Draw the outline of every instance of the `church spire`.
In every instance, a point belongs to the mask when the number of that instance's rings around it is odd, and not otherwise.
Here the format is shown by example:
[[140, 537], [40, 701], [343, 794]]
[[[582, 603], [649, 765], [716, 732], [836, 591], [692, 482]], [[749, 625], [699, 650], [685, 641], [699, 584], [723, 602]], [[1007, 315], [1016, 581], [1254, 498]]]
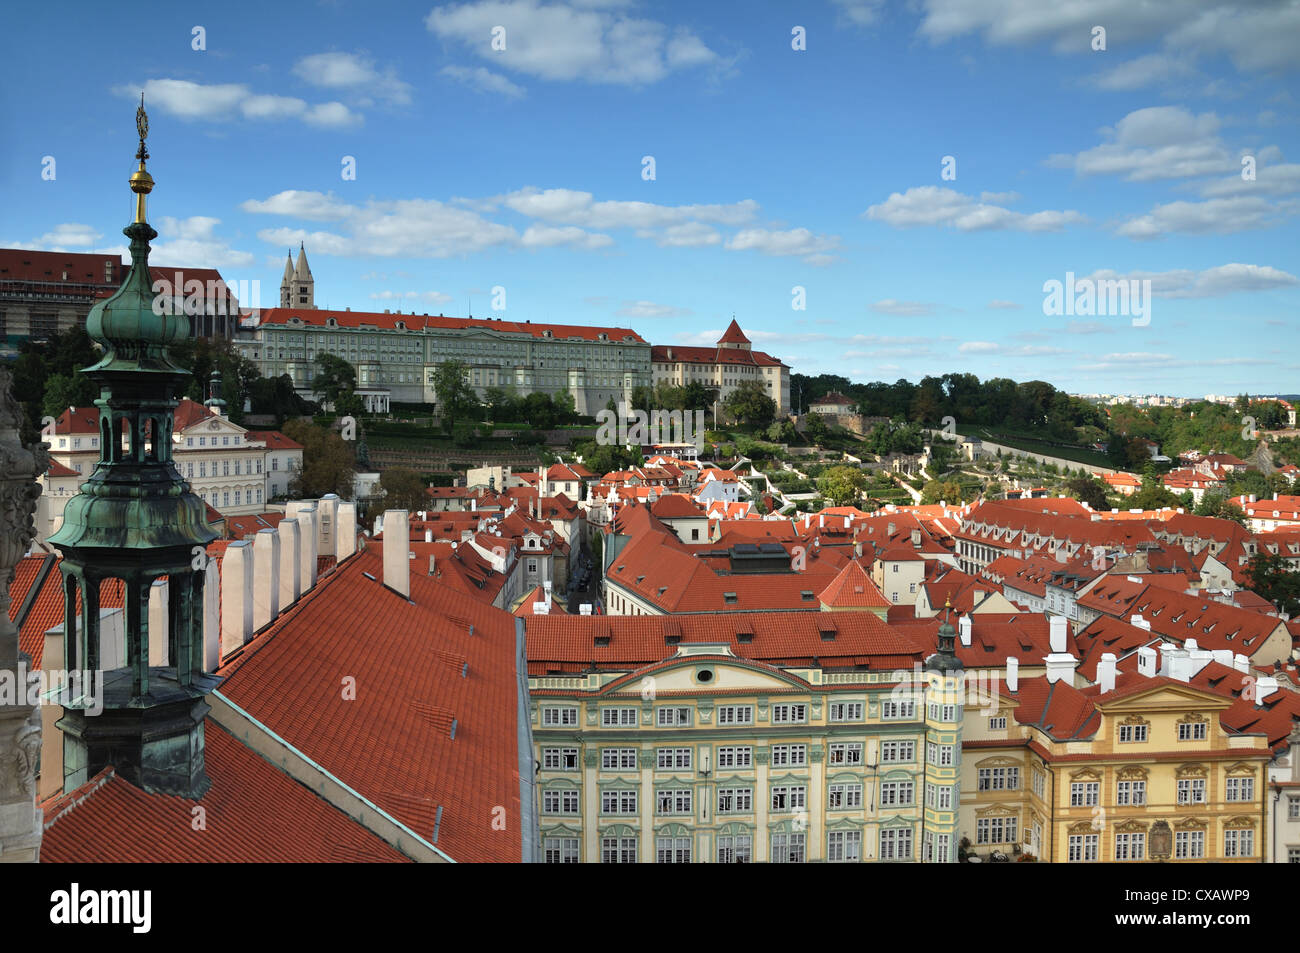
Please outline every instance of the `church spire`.
[[[123, 230], [130, 241], [131, 269], [118, 291], [92, 308], [85, 323], [90, 337], [104, 347], [98, 363], [82, 371], [98, 388], [100, 458], [92, 474], [66, 506], [63, 525], [48, 541], [62, 553], [65, 669], [98, 673], [104, 662], [124, 658], [124, 666], [103, 672], [102, 687], [88, 688], [80, 699], [64, 706], [64, 788], [71, 791], [110, 763], [121, 776], [146, 790], [198, 798], [207, 790], [202, 723], [209, 709], [203, 698], [218, 681], [205, 671], [203, 635], [205, 563], [197, 562], [215, 536], [206, 520], [205, 506], [181, 477], [171, 456], [177, 394], [190, 374], [172, 360], [168, 345], [188, 335], [187, 316], [155, 313], [148, 261], [149, 242], [158, 235], [145, 220], [144, 198], [155, 185], [144, 167], [147, 120], [142, 105], [137, 114], [140, 166], [129, 182], [137, 198], [135, 220]], [[99, 593], [103, 581], [116, 580], [124, 592], [124, 652], [101, 647]], [[150, 594], [165, 585], [165, 630], [150, 632]]]

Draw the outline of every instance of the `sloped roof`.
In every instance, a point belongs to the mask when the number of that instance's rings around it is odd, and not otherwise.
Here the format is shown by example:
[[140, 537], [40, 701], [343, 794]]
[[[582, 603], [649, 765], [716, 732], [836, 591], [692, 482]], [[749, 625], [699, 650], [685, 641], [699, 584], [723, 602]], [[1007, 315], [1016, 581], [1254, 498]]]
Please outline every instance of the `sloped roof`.
[[634, 330], [624, 328], [553, 324], [406, 314], [390, 314], [355, 311], [342, 311], [322, 309], [264, 308], [261, 312], [261, 325], [293, 326], [293, 319], [297, 318], [303, 327], [326, 327], [331, 318], [339, 328], [357, 328], [368, 327], [393, 331], [400, 322], [409, 332], [427, 329], [472, 330], [488, 331], [505, 335], [518, 334], [538, 338], [552, 338], [560, 342], [574, 337], [587, 341], [599, 341], [603, 333], [611, 343], [647, 344]]
[[836, 576], [819, 594], [820, 602], [830, 608], [887, 608], [891, 605], [857, 561], [849, 560]]
[[[213, 785], [200, 801], [165, 794], [150, 794], [119, 777], [109, 767], [79, 789], [46, 804], [41, 860], [46, 863], [200, 862], [302, 862], [408, 862], [407, 858], [336, 808], [250, 750], [209, 718], [204, 725], [206, 771]], [[203, 807], [205, 829], [195, 830], [193, 808]]]

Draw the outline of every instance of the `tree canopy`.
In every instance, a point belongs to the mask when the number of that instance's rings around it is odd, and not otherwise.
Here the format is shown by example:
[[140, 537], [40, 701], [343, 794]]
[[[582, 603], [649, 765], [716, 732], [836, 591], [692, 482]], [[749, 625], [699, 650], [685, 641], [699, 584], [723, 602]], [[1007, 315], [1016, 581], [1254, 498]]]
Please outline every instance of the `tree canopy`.
[[285, 436], [304, 446], [302, 468], [294, 472], [290, 482], [290, 496], [306, 498], [317, 498], [332, 492], [347, 500], [353, 498], [354, 461], [352, 449], [336, 431], [299, 420], [288, 420], [281, 429]]

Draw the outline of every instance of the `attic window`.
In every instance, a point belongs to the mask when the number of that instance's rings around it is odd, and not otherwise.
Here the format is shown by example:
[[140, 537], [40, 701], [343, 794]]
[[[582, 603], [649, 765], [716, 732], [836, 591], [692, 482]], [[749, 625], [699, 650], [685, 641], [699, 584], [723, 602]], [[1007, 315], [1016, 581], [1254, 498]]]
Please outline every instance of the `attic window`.
[[737, 601], [737, 594], [734, 592], [724, 592], [724, 602], [727, 604], [735, 604]]
[[662, 586], [658, 588], [658, 595], [661, 596], [667, 591], [668, 586]]
[[607, 647], [610, 643], [610, 636], [597, 636], [593, 638], [595, 647]]
[[801, 591], [801, 596], [804, 601], [813, 601], [815, 597], [815, 592], [808, 590]]

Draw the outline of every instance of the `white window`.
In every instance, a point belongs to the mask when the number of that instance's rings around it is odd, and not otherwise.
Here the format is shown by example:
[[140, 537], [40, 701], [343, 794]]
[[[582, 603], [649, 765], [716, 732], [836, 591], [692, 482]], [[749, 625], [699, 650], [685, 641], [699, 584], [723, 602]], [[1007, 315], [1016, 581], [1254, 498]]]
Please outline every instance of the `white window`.
[[828, 786], [828, 809], [852, 809], [862, 807], [863, 785], [858, 783], [836, 783]]
[[1175, 859], [1203, 859], [1205, 846], [1205, 831], [1180, 831], [1175, 833]]
[[727, 787], [718, 789], [718, 802], [717, 809], [718, 813], [752, 813], [752, 788]]
[[1207, 738], [1208, 722], [1191, 722], [1178, 724], [1178, 741], [1191, 740], [1204, 740]]
[[688, 747], [680, 748], [657, 748], [657, 767], [661, 770], [690, 769], [692, 762], [692, 749]]
[[634, 789], [627, 790], [608, 790], [602, 791], [602, 814], [637, 814], [638, 792]]
[[1097, 860], [1099, 836], [1098, 834], [1084, 834], [1082, 835], [1069, 835], [1068, 844], [1068, 862], [1092, 862]]
[[863, 717], [864, 706], [862, 702], [832, 702], [829, 706], [829, 719], [834, 722], [853, 721], [861, 721]]
[[1226, 801], [1254, 801], [1254, 777], [1229, 777], [1226, 781]]
[[863, 763], [863, 743], [858, 742], [850, 743], [832, 743], [829, 748], [829, 763], [839, 765], [859, 765]]
[[983, 817], [977, 819], [977, 844], [999, 844], [1014, 843], [1017, 838], [1018, 820], [1013, 817]]
[[886, 720], [910, 720], [915, 718], [915, 701], [883, 700], [881, 704], [881, 719]]
[[579, 840], [575, 838], [564, 838], [548, 837], [544, 839], [545, 862], [549, 864], [565, 864], [570, 863], [575, 864], [579, 862]]
[[752, 748], [748, 746], [722, 746], [717, 749], [717, 768], [746, 768], [752, 766]]
[[834, 831], [828, 833], [827, 848], [827, 861], [832, 862], [861, 862], [861, 854], [862, 833], [858, 831]]
[[881, 861], [909, 859], [912, 855], [912, 848], [913, 832], [911, 828], [888, 828], [880, 830], [880, 844], [879, 857]]
[[773, 833], [771, 838], [772, 844], [771, 863], [803, 863], [805, 859], [805, 833]]
[[543, 768], [547, 770], [576, 770], [578, 765], [578, 748], [543, 748]]
[[207, 475], [207, 466], [206, 462], [201, 461], [199, 464], [199, 477], [204, 479]]
[[556, 707], [552, 706], [542, 708], [542, 723], [544, 727], [576, 726], [578, 719], [578, 707]]
[[1145, 856], [1145, 840], [1146, 834], [1142, 832], [1134, 832], [1132, 833], [1117, 833], [1115, 840], [1115, 860], [1119, 861], [1128, 860], [1143, 860]]
[[1294, 820], [1300, 819], [1300, 797], [1288, 796], [1288, 820]]
[[1070, 788], [1072, 807], [1087, 806], [1097, 806], [1099, 802], [1099, 782], [1072, 782]]
[[223, 501], [222, 506], [224, 507], [229, 506], [230, 502], [230, 495], [229, 491], [223, 491]]
[[775, 812], [784, 812], [802, 810], [806, 805], [805, 801], [806, 787], [802, 785], [778, 785], [771, 788], [771, 810]]
[[603, 727], [637, 726], [638, 721], [636, 708], [606, 708], [601, 710], [601, 722]]
[[1045, 774], [1037, 770], [1033, 770], [1033, 788], [1034, 794], [1040, 798], [1044, 797], [1045, 785]]
[[942, 715], [941, 720], [945, 722], [953, 722], [958, 720], [958, 714], [959, 706], [952, 704], [944, 704], [942, 707]]
[[1197, 778], [1185, 778], [1177, 780], [1177, 804], [1195, 804], [1206, 803], [1206, 784], [1205, 779]]
[[578, 814], [578, 791], [570, 790], [544, 790], [542, 798], [542, 810], [544, 814]]
[[977, 790], [981, 791], [998, 790], [1015, 790], [1019, 788], [1019, 767], [993, 767], [978, 769]]
[[1004, 715], [997, 717], [991, 717], [988, 724], [989, 730], [1004, 730], [1007, 726], [1007, 719]]
[[664, 707], [656, 710], [657, 725], [662, 727], [667, 726], [685, 726], [690, 724], [691, 709], [684, 707]]
[[601, 749], [602, 770], [620, 770], [635, 769], [637, 765], [637, 748], [605, 748]]
[[194, 475], [194, 464], [190, 462], [186, 464], [187, 470], [186, 477], [191, 479]]
[[1146, 804], [1146, 780], [1122, 780], [1117, 783], [1116, 802], [1117, 806], [1140, 806]]
[[656, 862], [661, 863], [691, 863], [691, 837], [658, 837], [656, 841]]
[[235, 494], [235, 505], [237, 506], [241, 505], [241, 491], [236, 489]]
[[602, 863], [637, 863], [637, 836], [624, 838], [602, 838]]
[[912, 804], [914, 795], [914, 782], [910, 781], [903, 782], [882, 782], [880, 788], [880, 805], [885, 806], [900, 806]]
[[1119, 728], [1119, 742], [1123, 743], [1138, 742], [1144, 742], [1148, 740], [1148, 725], [1121, 725]]
[[718, 838], [718, 863], [752, 863], [752, 838], [747, 835], [723, 835]]
[[807, 706], [803, 704], [774, 704], [772, 708], [772, 723], [802, 723], [806, 721]]
[[692, 791], [688, 789], [668, 789], [657, 792], [657, 814], [692, 814]]
[[912, 762], [915, 757], [915, 741], [882, 741], [881, 746], [881, 762]]
[[806, 764], [806, 745], [798, 744], [784, 744], [782, 745], [772, 745], [771, 750], [771, 765], [776, 766], [800, 766]]

